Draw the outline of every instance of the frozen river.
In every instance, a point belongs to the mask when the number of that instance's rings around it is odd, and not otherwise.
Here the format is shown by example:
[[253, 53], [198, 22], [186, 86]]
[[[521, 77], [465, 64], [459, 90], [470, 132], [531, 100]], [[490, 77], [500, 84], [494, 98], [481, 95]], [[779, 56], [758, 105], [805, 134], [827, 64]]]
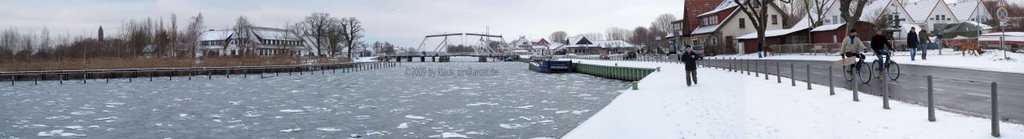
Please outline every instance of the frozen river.
[[71, 81], [59, 86], [56, 82], [42, 82], [36, 86], [29, 82], [0, 86], [0, 138], [38, 138], [42, 136], [100, 138], [463, 138], [510, 138], [561, 137], [607, 104], [628, 86], [626, 82], [579, 74], [541, 74], [528, 71], [525, 63], [494, 63], [455, 62], [451, 63], [404, 63], [401, 67], [350, 73], [325, 74], [285, 75], [260, 79], [258, 74], [245, 79], [234, 76], [228, 80], [222, 76], [209, 80], [202, 76], [189, 81], [177, 76], [173, 81], [158, 78], [151, 82], [138, 80], [130, 83], [123, 79], [112, 80], [109, 84], [99, 80], [83, 84]]

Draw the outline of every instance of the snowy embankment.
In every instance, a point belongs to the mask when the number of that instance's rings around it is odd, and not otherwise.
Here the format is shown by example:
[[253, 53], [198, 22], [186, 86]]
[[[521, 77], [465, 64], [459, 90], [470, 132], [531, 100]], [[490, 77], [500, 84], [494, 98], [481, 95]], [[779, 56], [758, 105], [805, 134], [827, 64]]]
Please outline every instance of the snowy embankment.
[[[662, 71], [653, 73], [639, 82], [639, 90], [626, 90], [607, 106], [563, 137], [566, 138], [594, 139], [601, 138], [801, 138], [993, 138], [990, 134], [990, 120], [942, 111], [936, 111], [937, 122], [927, 121], [927, 107], [895, 101], [890, 102], [891, 110], [882, 109], [881, 97], [861, 93], [859, 102], [852, 101], [851, 90], [836, 88], [836, 96], [829, 96], [827, 86], [813, 85], [814, 90], [806, 90], [805, 86], [800, 85], [793, 87], [787, 83], [779, 84], [774, 81], [738, 73], [706, 68], [702, 68], [698, 70], [700, 84], [693, 87], [686, 87], [682, 64], [665, 63], [577, 60], [583, 63], [655, 68], [660, 66]], [[1024, 138], [1024, 125], [1002, 122], [1001, 127], [1002, 138]]]
[[[1011, 60], [1004, 60], [1004, 51], [1000, 50], [988, 50], [980, 56], [962, 55], [960, 51], [954, 51], [951, 49], [943, 49], [942, 54], [938, 56], [939, 50], [930, 50], [928, 54], [928, 60], [920, 60], [922, 52], [918, 52], [916, 61], [911, 61], [909, 51], [900, 51], [894, 52], [892, 57], [895, 62], [902, 64], [929, 66], [944, 67], [966, 69], [1004, 72], [1015, 73], [1024, 73], [1024, 54], [1008, 52], [1006, 54]], [[783, 54], [762, 58], [758, 58], [756, 53], [752, 54], [732, 55], [722, 55], [711, 57], [707, 59], [716, 58], [760, 59], [777, 60], [800, 60], [823, 61], [836, 61], [841, 58], [836, 55], [825, 55], [820, 53], [816, 55], [804, 54]], [[877, 58], [869, 52], [866, 57], [866, 62], [871, 62]]]
[[375, 59], [378, 57], [373, 56], [375, 57], [358, 57], [353, 60], [353, 62], [374, 62], [378, 61]]

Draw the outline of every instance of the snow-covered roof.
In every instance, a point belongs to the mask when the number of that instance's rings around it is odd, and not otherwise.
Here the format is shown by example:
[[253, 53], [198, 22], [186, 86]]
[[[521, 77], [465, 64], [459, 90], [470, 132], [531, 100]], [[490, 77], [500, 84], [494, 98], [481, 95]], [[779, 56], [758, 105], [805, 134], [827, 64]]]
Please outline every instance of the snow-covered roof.
[[316, 38], [312, 36], [304, 36], [303, 38], [305, 46], [306, 46], [309, 51], [309, 52], [318, 54], [320, 53], [319, 48], [316, 48], [314, 44], [316, 43]]
[[584, 36], [580, 35], [581, 36], [571, 37], [567, 38], [567, 39], [569, 42], [568, 46], [569, 45], [577, 45], [582, 43], [586, 44], [585, 43], [580, 41], [586, 40], [592, 44], [594, 43], [588, 39], [587, 40]]
[[[1024, 37], [1024, 32], [1005, 32], [1005, 35], [1008, 36]], [[1003, 36], [1004, 33], [1002, 32], [994, 32], [992, 33], [987, 33], [981, 35], [983, 36]]]
[[[714, 9], [704, 13], [698, 15], [698, 17], [712, 14], [717, 13], [730, 8], [740, 6], [737, 4], [732, 0], [722, 0], [722, 2]], [[742, 0], [741, 2], [743, 2]]]
[[[970, 21], [970, 17], [971, 18], [976, 14], [980, 15], [982, 17], [986, 17], [988, 16], [987, 11], [983, 10], [983, 9], [986, 9], [984, 5], [978, 5], [980, 1], [972, 0], [967, 0], [959, 2], [947, 4], [954, 15], [959, 21]], [[981, 11], [977, 13], [974, 12], [977, 11]], [[977, 9], [982, 9], [982, 10], [975, 10]]]
[[522, 36], [518, 39], [514, 40], [509, 44], [516, 45], [530, 45], [532, 42], [524, 36]]
[[914, 21], [919, 23], [923, 23], [927, 21], [928, 17], [935, 8], [937, 5], [941, 0], [919, 0], [919, 1], [907, 3], [904, 6], [908, 12], [908, 13]]
[[255, 27], [257, 28], [253, 28], [253, 33], [262, 39], [277, 40], [300, 40], [301, 38], [294, 32], [282, 29]]
[[[806, 29], [808, 29], [810, 25], [806, 24], [808, 23], [811, 17], [806, 15], [798, 22], [792, 27], [787, 29], [783, 29], [769, 30], [765, 31], [765, 37], [775, 37], [779, 36], [786, 35]], [[757, 37], [757, 32], [753, 32], [748, 34], [742, 35], [736, 38], [737, 39], [756, 39]]]
[[595, 46], [606, 48], [614, 48], [631, 47], [635, 47], [635, 45], [629, 43], [622, 40], [604, 40], [600, 41], [592, 41]]
[[695, 29], [690, 33], [693, 35], [704, 34], [712, 32], [716, 30], [722, 24], [717, 24], [715, 25], [699, 27]]
[[829, 31], [837, 29], [846, 24], [831, 24], [829, 25], [825, 25], [817, 27], [811, 30], [812, 32], [825, 31]]
[[199, 38], [201, 42], [202, 41], [221, 40], [227, 40], [234, 32], [234, 30], [214, 30], [210, 31], [206, 31], [201, 34]]
[[874, 23], [876, 18], [877, 19], [883, 13], [877, 13], [874, 15], [867, 14], [873, 11], [875, 11], [880, 12], [887, 8], [888, 4], [892, 1], [890, 0], [876, 0], [865, 5], [863, 11], [862, 15], [859, 19], [859, 21], [870, 22]]

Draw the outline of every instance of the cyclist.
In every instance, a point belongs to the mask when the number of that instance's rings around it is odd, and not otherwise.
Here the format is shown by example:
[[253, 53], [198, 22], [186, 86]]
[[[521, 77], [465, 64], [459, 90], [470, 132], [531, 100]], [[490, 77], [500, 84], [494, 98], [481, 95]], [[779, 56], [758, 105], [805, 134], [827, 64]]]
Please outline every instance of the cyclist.
[[[875, 35], [872, 39], [870, 43], [872, 49], [876, 55], [879, 64], [877, 70], [880, 71], [878, 77], [881, 78], [884, 76], [884, 64], [886, 62], [891, 58], [891, 55], [888, 50], [893, 50], [892, 45], [887, 37], [883, 35], [881, 30], [877, 30]], [[886, 60], [883, 60], [883, 56], [885, 56]]]
[[[857, 34], [856, 30], [852, 29], [851, 28], [849, 35], [843, 40], [841, 44], [842, 58], [856, 57], [858, 58], [858, 62], [854, 64], [851, 64], [853, 68], [859, 69], [860, 68], [858, 63], [863, 63], [865, 58], [865, 56], [859, 52], [862, 51], [866, 48], [865, 47], [861, 40], [857, 35]], [[853, 70], [849, 71], [847, 72], [853, 72], [851, 71]]]

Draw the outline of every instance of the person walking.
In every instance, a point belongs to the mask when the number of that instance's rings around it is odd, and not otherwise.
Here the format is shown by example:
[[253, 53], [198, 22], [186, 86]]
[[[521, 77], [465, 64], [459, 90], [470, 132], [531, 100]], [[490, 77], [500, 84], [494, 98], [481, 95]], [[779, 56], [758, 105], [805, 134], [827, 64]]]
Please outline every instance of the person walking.
[[[920, 32], [917, 34], [919, 37], [919, 43], [922, 43], [924, 47], [921, 49], [922, 51], [921, 59], [925, 61], [927, 57], [928, 45], [932, 43], [930, 40], [930, 36], [931, 36], [926, 30], [925, 28], [922, 28]], [[941, 51], [941, 47], [939, 50]]]
[[920, 38], [918, 36], [916, 32], [916, 28], [912, 26], [907, 36], [907, 46], [910, 52], [911, 60], [914, 61], [915, 61], [918, 47]]
[[758, 59], [759, 58], [763, 58], [767, 56], [764, 50], [762, 43], [759, 42], [757, 46]]
[[[883, 77], [885, 73], [882, 71], [885, 71], [885, 62], [889, 61], [890, 56], [888, 50], [892, 50], [892, 45], [887, 37], [883, 35], [883, 31], [879, 30], [875, 32], [877, 33], [872, 38], [871, 43], [871, 47], [875, 54], [877, 58], [880, 62], [878, 62], [879, 64], [877, 69], [879, 74], [879, 78]], [[885, 56], [886, 60], [883, 60], [883, 56]]]
[[696, 61], [703, 58], [703, 57], [693, 51], [692, 47], [688, 45], [687, 47], [686, 45], [685, 51], [681, 56], [684, 63], [685, 69], [685, 74], [686, 82], [687, 86], [691, 86], [691, 80], [693, 85], [697, 84], [696, 70], [697, 68]]

